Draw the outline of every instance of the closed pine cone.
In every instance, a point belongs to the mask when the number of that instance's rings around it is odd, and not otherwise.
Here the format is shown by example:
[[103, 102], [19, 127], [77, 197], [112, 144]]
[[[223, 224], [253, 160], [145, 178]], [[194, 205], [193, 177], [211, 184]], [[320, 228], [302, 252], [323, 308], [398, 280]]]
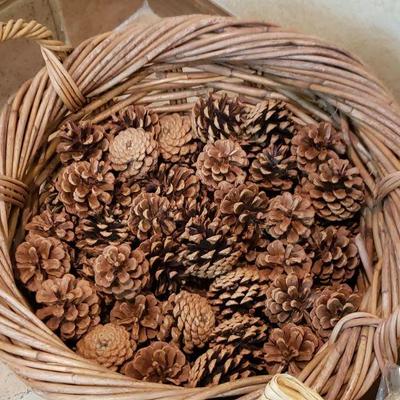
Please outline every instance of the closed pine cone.
[[50, 278], [60, 278], [71, 270], [71, 262], [70, 249], [58, 239], [54, 237], [44, 237], [34, 234], [32, 234], [27, 237], [25, 242], [21, 243], [17, 248], [15, 256], [16, 260], [16, 265], [18, 277], [27, 289], [33, 292], [39, 291], [44, 280]]
[[308, 180], [305, 182], [303, 190], [309, 194], [313, 205], [317, 214], [322, 218], [331, 221], [343, 221], [351, 218], [360, 210], [364, 200], [364, 184], [357, 168], [352, 166], [348, 160], [336, 159], [329, 159], [327, 162], [320, 164], [317, 171], [308, 175]]
[[313, 225], [314, 221], [315, 212], [311, 204], [310, 199], [300, 194], [292, 194], [289, 192], [284, 192], [283, 194], [275, 197], [270, 201], [267, 216], [267, 231], [273, 238], [282, 240], [286, 239], [288, 243], [296, 243], [303, 239], [308, 238], [311, 233], [311, 226]]
[[152, 294], [139, 294], [130, 302], [117, 301], [112, 308], [110, 315], [110, 322], [123, 326], [129, 331], [132, 339], [139, 344], [147, 342], [156, 338], [161, 321], [162, 316], [161, 311], [161, 306], [156, 297]]
[[133, 359], [124, 365], [122, 371], [125, 375], [143, 382], [151, 382], [168, 384], [181, 385], [185, 384], [188, 380], [190, 367], [186, 360], [185, 356], [176, 345], [163, 342], [157, 341], [144, 348], [140, 349], [135, 355]]
[[291, 150], [293, 155], [296, 157], [298, 168], [307, 173], [315, 172], [320, 164], [331, 158], [338, 158], [338, 154], [344, 155], [346, 151], [346, 146], [339, 132], [328, 122], [322, 122], [318, 125], [312, 124], [300, 128], [292, 140]]
[[46, 323], [49, 328], [58, 334], [63, 340], [74, 339], [78, 339], [96, 325], [100, 322], [100, 300], [92, 283], [84, 279], [78, 279], [69, 273], [60, 278], [54, 278], [44, 281], [36, 294], [36, 302], [41, 306], [36, 312], [37, 317]]
[[95, 281], [99, 291], [112, 295], [117, 299], [129, 300], [133, 298], [143, 289], [148, 286], [150, 278], [149, 271], [149, 264], [142, 251], [138, 249], [132, 251], [129, 244], [124, 243], [117, 246], [111, 245], [106, 247], [103, 252], [95, 259], [93, 267]]
[[359, 259], [358, 250], [352, 235], [344, 226], [339, 227], [329, 226], [325, 228], [317, 226], [310, 237], [309, 241], [311, 249], [314, 253], [314, 260], [312, 268], [312, 273], [316, 276], [318, 280], [324, 284], [335, 282], [339, 283], [351, 279], [354, 275], [359, 265]]
[[87, 359], [92, 360], [105, 367], [115, 371], [127, 360], [131, 358], [135, 349], [132, 345], [128, 331], [124, 327], [111, 323], [104, 325], [98, 325], [83, 337], [77, 344], [77, 353]]
[[194, 293], [190, 293], [184, 290], [176, 294], [172, 294], [163, 306], [163, 319], [158, 336], [159, 340], [171, 341], [181, 345], [181, 349], [186, 353], [190, 354], [196, 349], [202, 348], [208, 343], [211, 334], [215, 326], [215, 317], [214, 312], [209, 302], [206, 298]]
[[216, 190], [221, 182], [225, 181], [232, 185], [237, 185], [242, 183], [245, 181], [246, 175], [245, 169], [248, 165], [248, 160], [244, 151], [237, 142], [229, 139], [222, 140], [218, 140], [214, 143], [210, 143], [206, 144], [203, 150], [199, 155], [196, 163], [197, 173], [203, 184], [212, 190]]
[[320, 337], [325, 339], [329, 337], [332, 330], [338, 321], [345, 316], [349, 314], [357, 311], [361, 300], [361, 296], [353, 291], [347, 284], [341, 284], [324, 288], [314, 301], [313, 307], [310, 313], [312, 327], [317, 332]]
[[268, 341], [264, 346], [264, 357], [266, 364], [266, 368], [269, 374], [274, 374], [287, 371], [293, 375], [297, 375], [313, 357], [317, 351], [319, 346], [319, 340], [309, 327], [305, 326], [299, 326], [292, 323], [289, 323], [280, 328], [273, 329], [271, 333]]
[[311, 290], [313, 283], [312, 278], [308, 275], [301, 279], [295, 273], [291, 273], [288, 275], [282, 275], [277, 277], [267, 290], [267, 299], [265, 305], [265, 312], [270, 322], [274, 323], [283, 324], [288, 322], [300, 323], [307, 315], [312, 306]]
[[64, 168], [57, 177], [56, 188], [59, 193], [59, 197], [68, 212], [81, 217], [85, 217], [90, 214], [92, 215], [101, 213], [105, 205], [111, 204], [115, 178], [108, 165], [103, 162], [92, 159], [93, 160], [75, 162]]
[[161, 129], [159, 140], [160, 153], [164, 160], [171, 162], [177, 162], [186, 158], [196, 152], [198, 146], [194, 139], [192, 131], [191, 122], [189, 116], [181, 116], [177, 113], [173, 113], [165, 116], [160, 119]]

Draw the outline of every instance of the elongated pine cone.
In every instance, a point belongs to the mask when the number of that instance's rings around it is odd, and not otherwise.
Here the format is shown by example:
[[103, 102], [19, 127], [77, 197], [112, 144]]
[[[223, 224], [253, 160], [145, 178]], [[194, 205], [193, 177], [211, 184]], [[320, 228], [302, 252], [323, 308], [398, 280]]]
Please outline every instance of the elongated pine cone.
[[21, 243], [17, 248], [15, 256], [17, 273], [19, 279], [29, 291], [36, 292], [41, 288], [43, 281], [50, 278], [60, 278], [71, 270], [71, 262], [70, 249], [58, 239], [54, 237], [44, 237], [33, 234], [27, 237], [25, 242]]
[[78, 279], [70, 274], [66, 274], [61, 278], [54, 278], [44, 281], [36, 294], [36, 302], [41, 306], [36, 312], [37, 317], [46, 323], [49, 328], [60, 336], [62, 340], [78, 339], [92, 328], [96, 326], [100, 321], [100, 300], [92, 283], [84, 279]]
[[245, 167], [248, 167], [248, 161], [245, 153], [238, 143], [228, 139], [218, 140], [214, 143], [210, 143], [206, 144], [203, 150], [199, 155], [196, 163], [197, 173], [203, 184], [207, 186], [210, 189], [216, 189], [221, 182], [225, 181], [232, 185], [237, 185], [243, 183], [246, 177]]
[[173, 342], [181, 345], [181, 349], [186, 353], [190, 354], [196, 349], [203, 348], [208, 342], [215, 326], [215, 317], [214, 312], [209, 302], [206, 298], [194, 293], [190, 293], [186, 291], [182, 291], [177, 294], [172, 294], [164, 304], [163, 309], [163, 319], [158, 336], [159, 340]]
[[135, 349], [134, 344], [133, 346], [128, 332], [124, 327], [111, 323], [104, 325], [98, 325], [94, 328], [81, 339], [77, 342], [77, 353], [87, 359], [92, 360], [114, 371], [127, 360], [131, 358]]
[[271, 199], [267, 213], [267, 231], [273, 238], [282, 240], [286, 239], [288, 243], [296, 243], [309, 237], [311, 233], [311, 229], [310, 229], [314, 222], [315, 211], [312, 206], [309, 198], [299, 194], [292, 194], [289, 192], [285, 192], [281, 195], [279, 195]]
[[292, 323], [288, 323], [281, 328], [272, 329], [268, 342], [264, 345], [264, 357], [266, 364], [266, 368], [269, 374], [274, 374], [287, 371], [293, 375], [297, 375], [313, 357], [317, 351], [319, 346], [319, 340], [309, 327], [305, 326], [300, 326]]
[[181, 385], [185, 384], [188, 380], [190, 367], [186, 360], [185, 356], [176, 345], [163, 342], [157, 341], [144, 348], [140, 349], [135, 355], [133, 359], [124, 365], [122, 371], [125, 375], [143, 382], [151, 382], [168, 384]]
[[325, 339], [329, 337], [332, 330], [338, 321], [345, 316], [349, 314], [357, 311], [361, 301], [361, 296], [352, 290], [351, 287], [346, 284], [341, 284], [324, 288], [314, 301], [313, 307], [310, 313], [312, 327], [317, 332], [320, 337]]
[[138, 249], [132, 251], [129, 244], [125, 243], [117, 246], [111, 245], [106, 247], [103, 252], [95, 259], [93, 267], [94, 271], [94, 279], [99, 291], [115, 296], [116, 299], [127, 300], [133, 299], [141, 290], [148, 286], [150, 278], [149, 269], [149, 264], [142, 251]]

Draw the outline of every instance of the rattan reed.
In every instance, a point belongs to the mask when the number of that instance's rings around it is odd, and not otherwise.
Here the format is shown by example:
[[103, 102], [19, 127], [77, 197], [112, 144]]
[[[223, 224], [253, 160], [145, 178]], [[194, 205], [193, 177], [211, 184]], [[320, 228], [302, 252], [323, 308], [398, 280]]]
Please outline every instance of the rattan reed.
[[67, 120], [89, 119], [100, 122], [112, 113], [132, 103], [144, 104], [160, 113], [190, 110], [196, 97], [214, 89], [238, 93], [244, 101], [253, 104], [262, 99], [282, 99], [288, 101], [298, 123], [303, 124], [321, 120], [330, 121], [343, 130], [351, 159], [359, 168], [368, 189], [367, 205], [363, 210], [360, 233], [357, 239], [364, 269], [358, 283], [365, 293], [360, 311], [342, 319], [334, 330], [330, 339], [297, 378], [329, 400], [359, 399], [374, 382], [387, 361], [396, 363], [398, 340], [400, 336], [400, 223], [400, 109], [390, 94], [358, 58], [317, 38], [285, 30], [271, 24], [225, 17], [193, 15], [163, 19], [149, 26], [132, 25], [88, 39], [73, 50], [54, 39], [46, 28], [35, 22], [13, 21], [0, 25], [0, 41], [23, 37], [32, 39], [40, 45], [46, 65], [33, 79], [24, 83], [2, 109], [0, 121], [0, 359], [10, 366], [29, 386], [46, 398], [55, 400], [146, 399], [202, 400], [220, 396], [235, 396], [241, 400], [259, 398], [270, 376], [258, 376], [209, 388], [185, 389], [159, 384], [137, 382], [84, 360], [66, 347], [33, 313], [16, 286], [13, 276], [13, 248], [23, 234], [23, 226], [37, 204], [37, 187], [58, 167], [55, 152], [58, 125]]

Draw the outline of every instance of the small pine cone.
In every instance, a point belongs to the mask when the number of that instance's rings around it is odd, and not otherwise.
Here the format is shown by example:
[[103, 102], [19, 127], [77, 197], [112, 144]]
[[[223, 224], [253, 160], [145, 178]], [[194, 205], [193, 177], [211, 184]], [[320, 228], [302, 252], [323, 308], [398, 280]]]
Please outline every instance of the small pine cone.
[[17, 273], [19, 279], [29, 291], [36, 292], [41, 288], [43, 281], [50, 278], [60, 278], [71, 270], [71, 254], [72, 250], [58, 239], [54, 237], [44, 237], [33, 234], [27, 237], [25, 242], [21, 243], [17, 248], [15, 256]]
[[318, 125], [312, 124], [301, 127], [292, 139], [291, 149], [292, 153], [296, 158], [298, 168], [306, 173], [315, 172], [320, 164], [331, 158], [338, 158], [338, 155], [344, 155], [346, 151], [346, 146], [339, 132], [328, 122], [322, 122]]
[[191, 154], [195, 153], [198, 147], [197, 143], [194, 140], [190, 119], [188, 116], [181, 116], [176, 113], [165, 116], [160, 119], [161, 129], [158, 141], [159, 140], [160, 153], [164, 160], [174, 163], [189, 157]]
[[303, 246], [296, 244], [287, 244], [280, 240], [276, 240], [268, 244], [266, 251], [259, 254], [256, 260], [256, 265], [258, 268], [267, 271], [268, 279], [272, 281], [284, 273], [289, 274], [294, 273], [300, 278], [302, 278], [311, 272], [312, 261], [305, 251]]
[[39, 212], [43, 212], [47, 210], [53, 213], [59, 212], [63, 209], [65, 209], [59, 198], [59, 193], [55, 186], [56, 186], [56, 182], [54, 178], [49, 178], [39, 187], [38, 206]]
[[69, 273], [60, 278], [54, 278], [44, 281], [36, 294], [36, 302], [41, 306], [36, 312], [37, 317], [46, 323], [49, 328], [60, 336], [62, 340], [78, 339], [96, 325], [100, 322], [100, 300], [92, 283], [84, 279], [78, 279]]
[[225, 94], [221, 95], [210, 93], [206, 99], [199, 98], [192, 111], [192, 122], [193, 128], [197, 136], [203, 143], [214, 142], [219, 139], [231, 138], [232, 139], [242, 136], [242, 128], [245, 111], [244, 106], [237, 97], [230, 97]]
[[115, 296], [116, 299], [127, 300], [133, 299], [141, 290], [148, 286], [150, 278], [149, 271], [149, 264], [142, 251], [138, 249], [132, 251], [129, 244], [125, 243], [117, 246], [111, 245], [106, 247], [101, 255], [96, 258], [93, 265], [95, 282], [99, 291]]
[[311, 360], [318, 349], [319, 345], [319, 340], [309, 327], [305, 326], [299, 326], [293, 323], [289, 323], [280, 328], [272, 329], [268, 342], [264, 344], [264, 357], [266, 364], [266, 368], [269, 374], [275, 374], [287, 371], [293, 375], [297, 375], [307, 364]]
[[108, 151], [108, 142], [104, 128], [100, 125], [94, 125], [90, 123], [86, 123], [82, 122], [78, 124], [70, 122], [61, 127], [60, 137], [60, 141], [57, 147], [57, 152], [59, 155], [62, 163], [67, 164], [73, 161], [83, 161], [92, 158], [99, 160], [102, 158], [103, 152]]
[[93, 159], [90, 162], [86, 161], [75, 162], [66, 167], [60, 172], [56, 184], [56, 188], [59, 192], [59, 196], [61, 201], [65, 207], [67, 212], [84, 218], [88, 215], [100, 214], [103, 210], [105, 205], [111, 204], [115, 178], [108, 165]]
[[98, 325], [94, 328], [81, 339], [77, 342], [77, 353], [87, 359], [92, 360], [105, 367], [115, 371], [127, 360], [131, 358], [135, 349], [130, 339], [128, 331], [124, 327], [111, 323], [104, 325]]
[[221, 182], [225, 181], [232, 185], [237, 185], [242, 183], [245, 181], [246, 175], [244, 168], [248, 166], [248, 161], [245, 153], [237, 142], [227, 139], [222, 140], [218, 140], [214, 143], [208, 143], [199, 155], [196, 163], [197, 173], [202, 183], [212, 190], [216, 190]]
[[125, 364], [122, 369], [122, 373], [130, 377], [143, 382], [151, 382], [168, 384], [181, 385], [185, 384], [188, 380], [190, 367], [186, 360], [185, 356], [176, 345], [158, 341], [152, 343], [148, 346], [139, 350], [135, 355], [133, 359]]
[[249, 171], [249, 180], [258, 184], [263, 189], [277, 191], [288, 191], [293, 187], [295, 178], [297, 178], [298, 172], [295, 166], [295, 158], [289, 154], [289, 146], [275, 144], [271, 144], [261, 152], [257, 153], [256, 157], [252, 162]]
[[158, 336], [159, 340], [171, 341], [178, 344], [179, 343], [181, 348], [185, 353], [190, 354], [196, 349], [203, 348], [208, 342], [215, 326], [215, 317], [214, 312], [209, 302], [206, 298], [194, 293], [190, 293], [184, 290], [176, 294], [172, 294], [163, 306], [163, 319]]
[[109, 153], [109, 158], [112, 168], [116, 171], [121, 171], [120, 177], [123, 180], [130, 178], [140, 179], [146, 176], [148, 172], [155, 168], [158, 158], [158, 144], [152, 132], [147, 132], [141, 128], [135, 129], [131, 127], [118, 133], [113, 139], [110, 144]]
[[153, 294], [146, 294], [148, 295], [139, 294], [130, 302], [125, 302], [117, 301], [112, 308], [110, 315], [110, 322], [123, 326], [130, 332], [131, 339], [140, 344], [145, 343], [156, 338], [161, 321], [162, 315], [161, 305], [157, 299]]
[[324, 219], [331, 221], [342, 221], [352, 218], [361, 208], [364, 202], [364, 184], [357, 168], [351, 166], [349, 160], [335, 159], [329, 159], [328, 161], [319, 165], [317, 172], [309, 174], [304, 186], [303, 190], [309, 194], [317, 215]]
[[310, 313], [311, 325], [321, 338], [328, 339], [333, 328], [340, 319], [346, 315], [357, 311], [361, 301], [361, 296], [352, 290], [351, 287], [346, 284], [341, 284], [324, 288], [314, 301], [313, 307]]
[[313, 225], [314, 221], [315, 212], [311, 204], [310, 199], [302, 195], [298, 194], [293, 195], [289, 192], [284, 192], [283, 194], [275, 197], [270, 201], [267, 216], [267, 232], [276, 239], [282, 240], [286, 239], [288, 243], [296, 243], [303, 239], [308, 238], [311, 233], [310, 227]]
[[239, 267], [230, 272], [215, 279], [210, 286], [208, 294], [211, 305], [219, 309], [219, 317], [224, 318], [238, 312], [248, 313], [253, 314], [264, 309], [264, 304], [266, 296], [266, 276], [263, 271], [258, 270], [255, 266]]
[[271, 285], [267, 288], [267, 299], [265, 305], [265, 313], [269, 321], [273, 323], [284, 324], [288, 322], [300, 323], [307, 315], [312, 306], [311, 290], [313, 283], [312, 277], [308, 275], [301, 279], [295, 274], [291, 274], [278, 276]]

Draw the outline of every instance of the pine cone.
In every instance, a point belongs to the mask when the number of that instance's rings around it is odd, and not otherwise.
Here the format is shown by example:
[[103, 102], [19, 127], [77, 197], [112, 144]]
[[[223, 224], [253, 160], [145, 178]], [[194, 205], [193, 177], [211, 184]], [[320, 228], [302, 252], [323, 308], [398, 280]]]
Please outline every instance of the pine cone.
[[350, 286], [346, 284], [341, 284], [323, 288], [321, 293], [317, 296], [314, 302], [313, 307], [310, 313], [311, 325], [321, 338], [329, 338], [331, 331], [339, 320], [346, 315], [357, 311], [361, 301], [361, 297], [358, 293], [354, 293]]
[[190, 293], [186, 291], [182, 291], [177, 294], [172, 294], [163, 306], [163, 318], [158, 337], [159, 340], [180, 344], [180, 348], [186, 353], [191, 354], [196, 349], [202, 348], [208, 343], [211, 334], [215, 326], [215, 316], [210, 304], [206, 298], [194, 293]]
[[39, 190], [38, 203], [38, 208], [40, 212], [44, 212], [44, 211], [48, 210], [52, 213], [57, 213], [64, 209], [65, 209], [59, 198], [59, 193], [55, 186], [56, 186], [56, 178], [50, 177], [40, 186]]
[[245, 111], [244, 105], [235, 97], [229, 97], [225, 94], [221, 95], [210, 93], [206, 99], [199, 98], [192, 111], [192, 122], [193, 128], [197, 136], [203, 143], [214, 142], [219, 139], [229, 138], [233, 139], [242, 136], [242, 128]]
[[178, 385], [182, 385], [186, 383], [188, 379], [190, 367], [184, 355], [176, 345], [158, 341], [160, 342], [154, 342], [147, 347], [140, 349], [135, 355], [133, 359], [124, 365], [122, 372], [128, 376], [143, 382], [152, 382]]
[[208, 143], [199, 155], [196, 163], [197, 173], [203, 184], [207, 186], [210, 189], [216, 189], [221, 182], [225, 181], [232, 185], [237, 185], [242, 183], [245, 181], [246, 175], [244, 168], [248, 166], [248, 161], [245, 153], [242, 149], [239, 144], [229, 139], [218, 140], [214, 143]]
[[59, 192], [60, 199], [69, 213], [83, 217], [90, 215], [102, 213], [105, 205], [111, 204], [112, 198], [112, 193], [114, 189], [114, 175], [109, 170], [109, 166], [102, 161], [100, 162], [93, 159], [90, 162], [86, 161], [75, 162], [66, 167], [60, 172], [56, 184], [56, 188]]
[[322, 284], [335, 283], [340, 283], [351, 279], [354, 275], [359, 265], [359, 260], [358, 249], [350, 232], [343, 226], [339, 227], [329, 226], [325, 228], [317, 226], [309, 239], [310, 247], [314, 254], [314, 262], [312, 268], [312, 272]]
[[98, 325], [83, 337], [77, 344], [77, 353], [87, 359], [92, 360], [114, 371], [127, 360], [131, 358], [135, 349], [135, 345], [132, 349], [132, 343], [130, 340], [128, 331], [124, 327], [109, 323], [105, 325]]
[[267, 272], [268, 279], [272, 281], [284, 273], [287, 274], [295, 273], [299, 278], [302, 278], [311, 272], [312, 260], [306, 253], [303, 246], [296, 244], [286, 244], [280, 240], [275, 240], [268, 245], [266, 252], [262, 252], [257, 256], [256, 263], [257, 267]]
[[273, 238], [282, 240], [286, 239], [288, 243], [295, 243], [304, 238], [308, 238], [311, 233], [310, 227], [313, 225], [315, 212], [308, 198], [299, 194], [292, 195], [289, 191], [275, 197], [270, 201], [267, 216], [267, 231]]
[[298, 326], [292, 323], [289, 323], [280, 328], [273, 329], [270, 335], [269, 340], [264, 346], [264, 357], [266, 364], [266, 368], [269, 374], [275, 374], [287, 371], [293, 375], [297, 375], [307, 364], [311, 360], [318, 349], [319, 345], [319, 340], [309, 327], [303, 326]]
[[329, 122], [322, 122], [318, 125], [307, 125], [299, 129], [293, 138], [291, 148], [292, 154], [296, 157], [298, 168], [307, 173], [315, 172], [320, 164], [327, 161], [331, 158], [338, 158], [338, 154], [344, 155], [346, 151], [346, 146], [341, 136]]
[[266, 276], [263, 271], [258, 270], [255, 266], [239, 267], [230, 272], [215, 279], [209, 289], [208, 295], [212, 306], [219, 308], [219, 317], [224, 318], [231, 315], [236, 312], [240, 312], [254, 314], [259, 311], [263, 311], [266, 294], [267, 285], [266, 284]]
[[265, 313], [271, 323], [283, 324], [288, 322], [300, 323], [308, 313], [312, 306], [311, 291], [313, 283], [312, 278], [308, 275], [301, 279], [295, 274], [291, 273], [292, 274], [278, 276], [271, 285], [267, 288], [267, 299], [265, 305]]
[[95, 281], [99, 291], [114, 295], [116, 299], [127, 300], [133, 299], [139, 292], [149, 284], [150, 275], [149, 274], [149, 264], [142, 251], [138, 249], [132, 251], [129, 244], [125, 243], [117, 246], [111, 245], [106, 247], [101, 255], [96, 258], [93, 265]]
[[60, 278], [54, 278], [44, 281], [36, 294], [36, 302], [43, 306], [36, 311], [37, 317], [46, 323], [49, 328], [60, 336], [62, 340], [78, 339], [96, 325], [100, 322], [100, 301], [93, 284], [84, 279], [78, 279], [69, 273]]
[[181, 116], [177, 113], [173, 113], [165, 116], [160, 119], [161, 127], [161, 132], [159, 136], [159, 141], [160, 153], [164, 160], [171, 162], [177, 162], [181, 160], [183, 161], [197, 150], [198, 146], [193, 137], [190, 119], [188, 116]]
[[320, 164], [317, 172], [309, 174], [308, 178], [305, 182], [303, 190], [308, 193], [318, 216], [329, 221], [342, 221], [352, 218], [361, 208], [364, 202], [364, 186], [363, 181], [356, 167], [351, 167], [349, 160], [335, 159], [330, 159], [325, 163]]
[[33, 292], [37, 292], [41, 288], [43, 281], [49, 278], [60, 278], [65, 274], [69, 272], [71, 268], [71, 254], [72, 250], [58, 239], [54, 237], [44, 237], [33, 234], [27, 237], [25, 242], [21, 243], [17, 248], [15, 256], [16, 260], [16, 266], [19, 279], [27, 289]]
[[130, 333], [131, 339], [140, 344], [145, 343], [156, 338], [161, 321], [162, 315], [161, 306], [159, 302], [153, 294], [146, 294], [148, 295], [139, 294], [134, 298], [132, 302], [123, 302], [117, 301], [111, 311], [110, 316], [110, 320], [112, 323], [120, 325], [126, 328]]

